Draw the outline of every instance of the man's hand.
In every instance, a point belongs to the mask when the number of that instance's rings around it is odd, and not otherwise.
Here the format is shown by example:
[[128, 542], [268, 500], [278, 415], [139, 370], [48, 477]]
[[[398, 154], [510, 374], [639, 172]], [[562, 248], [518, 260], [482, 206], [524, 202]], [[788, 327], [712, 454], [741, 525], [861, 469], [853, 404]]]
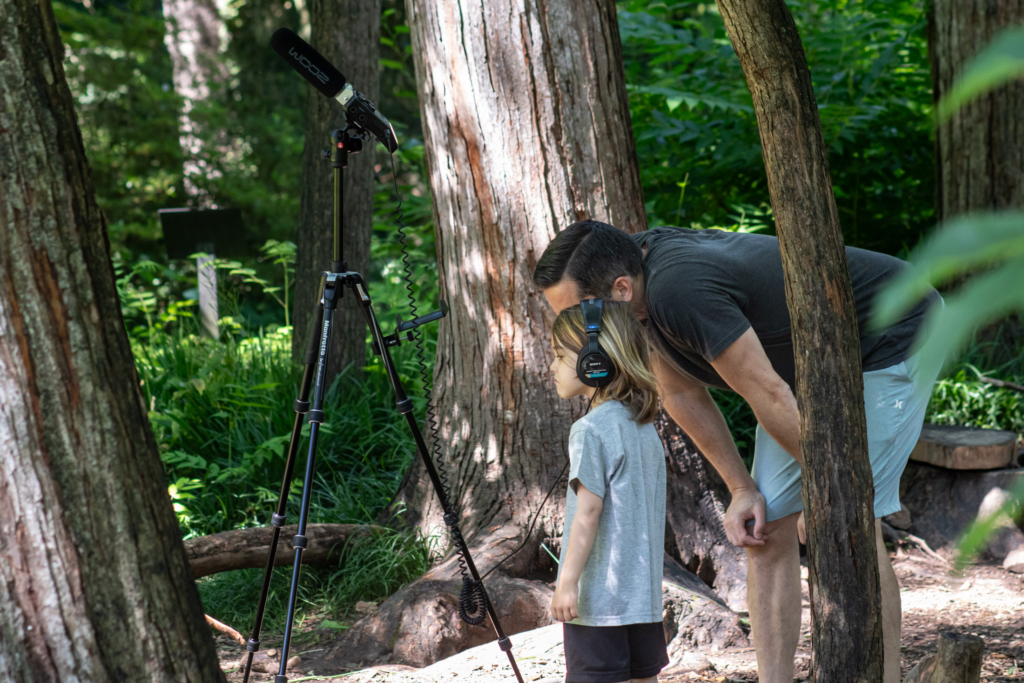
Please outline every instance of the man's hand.
[[551, 601], [551, 614], [554, 619], [558, 621], [565, 622], [578, 618], [578, 584], [574, 582], [559, 581]]
[[[733, 493], [732, 500], [724, 516], [723, 523], [729, 541], [739, 548], [764, 545], [769, 536], [765, 531], [766, 505], [764, 496], [755, 489], [742, 489]], [[747, 524], [750, 519], [755, 523], [750, 528]]]

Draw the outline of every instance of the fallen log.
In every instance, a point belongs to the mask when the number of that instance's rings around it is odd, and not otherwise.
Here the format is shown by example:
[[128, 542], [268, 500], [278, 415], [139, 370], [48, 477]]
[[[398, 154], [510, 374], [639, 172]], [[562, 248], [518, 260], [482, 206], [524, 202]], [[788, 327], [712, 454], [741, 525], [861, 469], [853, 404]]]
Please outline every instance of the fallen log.
[[903, 683], [979, 683], [984, 649], [984, 641], [981, 637], [944, 632], [940, 636], [937, 652], [924, 658], [908, 673]]
[[[273, 530], [270, 526], [223, 532], [185, 540], [186, 553], [195, 578], [232, 570], [265, 567], [269, 554]], [[329, 524], [309, 524], [306, 528], [308, 545], [303, 554], [303, 565], [316, 565], [338, 560], [345, 545], [352, 539], [368, 537], [374, 533], [385, 529], [372, 525]], [[296, 524], [282, 527], [274, 566], [291, 565], [294, 561], [294, 549], [290, 543], [299, 530]]]

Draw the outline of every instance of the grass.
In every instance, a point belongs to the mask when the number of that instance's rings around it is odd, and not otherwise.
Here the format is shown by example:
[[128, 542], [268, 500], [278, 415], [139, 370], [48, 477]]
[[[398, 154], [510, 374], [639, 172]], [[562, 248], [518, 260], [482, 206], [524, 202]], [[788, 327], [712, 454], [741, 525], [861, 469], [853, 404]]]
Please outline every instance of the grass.
[[[184, 332], [154, 334], [133, 341], [133, 351], [183, 538], [266, 524], [276, 507], [294, 415], [293, 404], [302, 369], [290, 361], [290, 331], [287, 327], [245, 338], [217, 342]], [[394, 409], [391, 387], [379, 362], [365, 366], [359, 378], [349, 370], [340, 374], [325, 395], [327, 418], [321, 430], [309, 519], [321, 523], [373, 523], [389, 504], [416, 450], [405, 422]], [[388, 529], [370, 537], [353, 541], [338, 565], [304, 569], [299, 594], [298, 618], [325, 613], [341, 618], [358, 600], [377, 601], [423, 573], [430, 565], [431, 539], [422, 539], [416, 531]], [[198, 581], [206, 612], [246, 633], [251, 626], [262, 578], [262, 569], [221, 573]], [[292, 569], [276, 569], [265, 624], [271, 632], [283, 626]], [[289, 497], [289, 522], [297, 521], [309, 429], [306, 424]], [[396, 358], [407, 387], [415, 388], [409, 349], [400, 348]]]

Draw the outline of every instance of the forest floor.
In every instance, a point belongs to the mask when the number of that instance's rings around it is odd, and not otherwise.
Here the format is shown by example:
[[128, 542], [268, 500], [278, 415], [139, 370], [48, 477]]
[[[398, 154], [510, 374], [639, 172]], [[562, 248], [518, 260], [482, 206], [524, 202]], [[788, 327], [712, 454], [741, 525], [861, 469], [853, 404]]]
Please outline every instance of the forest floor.
[[[968, 568], [962, 577], [951, 577], [948, 566], [914, 548], [891, 555], [900, 584], [903, 610], [902, 663], [904, 674], [922, 658], [935, 651], [940, 631], [955, 631], [977, 635], [987, 641], [981, 679], [987, 683], [1024, 681], [1024, 576], [1012, 574], [997, 566], [976, 565]], [[437, 683], [453, 681], [472, 681], [480, 683], [505, 683], [515, 680], [504, 653], [492, 642], [420, 669], [400, 666], [384, 666], [325, 676], [304, 670], [300, 663], [289, 675], [289, 683], [300, 681], [331, 681], [337, 683]], [[525, 680], [531, 683], [556, 683], [564, 680], [564, 659], [560, 624], [555, 624], [513, 636], [513, 650]], [[757, 680], [753, 647], [717, 652], [702, 652], [711, 666], [699, 672], [681, 671], [676, 661], [663, 671], [659, 679], [664, 683], [681, 683], [695, 681], [726, 683], [753, 682]], [[807, 678], [810, 655], [810, 613], [806, 580], [803, 584], [803, 625], [797, 659], [797, 682]], [[244, 650], [225, 636], [217, 639], [221, 662], [229, 683], [241, 681], [239, 660]], [[277, 669], [270, 673], [254, 673], [250, 681], [272, 681]], [[315, 620], [307, 620], [302, 630], [309, 634], [315, 633]], [[294, 648], [292, 652], [315, 651], [315, 644]]]

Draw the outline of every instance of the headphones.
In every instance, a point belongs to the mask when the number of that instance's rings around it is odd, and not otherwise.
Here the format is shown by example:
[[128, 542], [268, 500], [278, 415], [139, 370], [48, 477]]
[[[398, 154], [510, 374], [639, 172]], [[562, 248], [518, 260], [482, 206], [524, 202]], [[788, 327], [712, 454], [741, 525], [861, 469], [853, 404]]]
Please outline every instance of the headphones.
[[579, 352], [576, 370], [578, 378], [584, 385], [592, 387], [600, 387], [607, 386], [614, 379], [616, 372], [614, 364], [606, 352], [601, 348], [598, 338], [602, 328], [601, 324], [603, 308], [603, 301], [599, 299], [587, 299], [580, 302], [584, 323], [585, 332], [589, 335], [589, 343]]

